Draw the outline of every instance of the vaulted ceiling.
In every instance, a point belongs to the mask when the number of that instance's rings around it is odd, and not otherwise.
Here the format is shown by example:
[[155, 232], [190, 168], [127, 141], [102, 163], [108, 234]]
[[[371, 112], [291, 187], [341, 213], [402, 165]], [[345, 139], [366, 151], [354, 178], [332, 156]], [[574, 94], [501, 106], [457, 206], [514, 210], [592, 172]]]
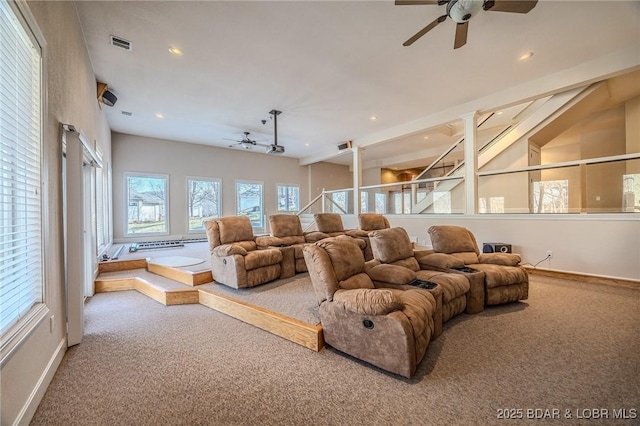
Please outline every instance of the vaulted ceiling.
[[[112, 131], [228, 148], [230, 139], [240, 139], [246, 130], [258, 141], [273, 142], [273, 123], [268, 112], [274, 109], [283, 111], [278, 118], [278, 143], [286, 147], [285, 155], [301, 159], [301, 164], [324, 159], [340, 162], [336, 145], [351, 139], [355, 144], [370, 145], [365, 160], [371, 162], [397, 155], [406, 147], [424, 152], [437, 146], [436, 138], [425, 139], [430, 123], [440, 129], [442, 113], [462, 104], [482, 108], [500, 108], [536, 91], [556, 90], [592, 79], [579, 68], [593, 61], [604, 62], [619, 51], [629, 64], [640, 66], [640, 1], [541, 1], [527, 14], [479, 11], [470, 21], [467, 45], [453, 50], [455, 24], [448, 19], [412, 45], [404, 48], [401, 43], [444, 12], [444, 5], [396, 6], [393, 1], [216, 1], [198, 2], [176, 1], [76, 1], [76, 5], [97, 80], [106, 83], [119, 99], [113, 107], [104, 107]], [[110, 34], [132, 42], [131, 52], [110, 44]], [[550, 83], [549, 76], [571, 75], [573, 79]], [[528, 61], [517, 60], [525, 52], [534, 52]], [[180, 48], [181, 55], [170, 54], [169, 48]], [[393, 140], [392, 148], [384, 148], [384, 140]], [[415, 123], [426, 122], [424, 129]]]

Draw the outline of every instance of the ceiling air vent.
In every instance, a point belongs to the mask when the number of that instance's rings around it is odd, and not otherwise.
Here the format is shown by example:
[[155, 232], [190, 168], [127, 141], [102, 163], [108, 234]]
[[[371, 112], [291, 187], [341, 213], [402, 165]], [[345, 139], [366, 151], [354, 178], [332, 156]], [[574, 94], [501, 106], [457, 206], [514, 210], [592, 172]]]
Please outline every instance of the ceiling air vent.
[[120, 37], [114, 36], [115, 35], [110, 35], [110, 41], [111, 45], [130, 51], [132, 50], [132, 43], [129, 41]]
[[132, 112], [127, 111], [123, 111], [123, 110], [121, 111], [122, 115], [128, 116], [132, 116]]

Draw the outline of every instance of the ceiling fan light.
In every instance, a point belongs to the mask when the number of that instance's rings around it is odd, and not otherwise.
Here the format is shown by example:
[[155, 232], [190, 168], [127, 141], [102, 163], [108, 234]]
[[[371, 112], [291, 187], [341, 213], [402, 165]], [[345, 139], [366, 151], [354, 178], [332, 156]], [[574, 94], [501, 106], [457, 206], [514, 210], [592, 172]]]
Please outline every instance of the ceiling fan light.
[[447, 12], [449, 16], [454, 22], [459, 23], [464, 23], [468, 21], [471, 17], [482, 9], [483, 4], [483, 0], [451, 0], [447, 5]]

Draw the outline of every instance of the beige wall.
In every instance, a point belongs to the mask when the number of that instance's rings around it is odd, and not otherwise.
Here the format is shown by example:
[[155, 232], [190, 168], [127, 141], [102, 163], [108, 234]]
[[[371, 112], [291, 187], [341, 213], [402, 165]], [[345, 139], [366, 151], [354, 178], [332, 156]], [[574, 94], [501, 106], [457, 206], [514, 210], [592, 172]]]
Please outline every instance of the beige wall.
[[178, 237], [188, 235], [195, 238], [199, 234], [187, 234], [187, 204], [186, 182], [187, 176], [222, 178], [222, 207], [224, 216], [236, 215], [235, 185], [237, 180], [263, 181], [264, 185], [264, 208], [266, 217], [277, 212], [276, 184], [300, 185], [300, 202], [302, 207], [323, 190], [339, 189], [353, 186], [353, 176], [348, 166], [323, 162], [301, 167], [297, 159], [229, 149], [116, 133], [112, 133], [113, 176], [113, 206], [114, 242], [139, 241], [140, 237], [125, 237], [125, 189], [124, 176], [125, 172], [138, 172], [164, 174], [169, 174], [169, 189], [170, 205], [169, 218], [170, 224], [169, 237]]
[[105, 161], [109, 161], [110, 134], [103, 112], [99, 109], [96, 97], [96, 84], [73, 2], [29, 2], [28, 5], [46, 41], [46, 56], [47, 114], [44, 124], [44, 167], [46, 216], [45, 301], [52, 319], [47, 318], [41, 323], [3, 364], [1, 368], [1, 424], [28, 423], [45, 391], [66, 349], [64, 285], [63, 278], [63, 258], [61, 166], [62, 162], [59, 127], [60, 122], [74, 125], [86, 135], [88, 140], [100, 143], [105, 154]]
[[[277, 205], [276, 188], [277, 184], [291, 184], [300, 186], [301, 207], [309, 201], [308, 184], [308, 168], [321, 166], [299, 166], [297, 159], [231, 149], [214, 147], [117, 133], [113, 133], [113, 203], [114, 241], [140, 240], [140, 237], [125, 237], [125, 188], [124, 173], [129, 172], [139, 172], [163, 174], [169, 175], [169, 235], [173, 237], [188, 235], [187, 224], [187, 177], [209, 177], [222, 179], [222, 216], [236, 215], [235, 187], [237, 179], [263, 182], [264, 212], [266, 216], [277, 213]], [[199, 234], [188, 234], [193, 238]]]

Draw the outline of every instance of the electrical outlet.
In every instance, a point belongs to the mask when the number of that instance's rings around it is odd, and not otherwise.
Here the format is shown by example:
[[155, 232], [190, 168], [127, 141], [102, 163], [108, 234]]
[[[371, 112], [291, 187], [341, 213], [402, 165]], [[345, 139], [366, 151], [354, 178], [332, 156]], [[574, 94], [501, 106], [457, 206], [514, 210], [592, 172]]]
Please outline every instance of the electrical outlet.
[[547, 250], [547, 258], [552, 258], [552, 252], [551, 250]]

